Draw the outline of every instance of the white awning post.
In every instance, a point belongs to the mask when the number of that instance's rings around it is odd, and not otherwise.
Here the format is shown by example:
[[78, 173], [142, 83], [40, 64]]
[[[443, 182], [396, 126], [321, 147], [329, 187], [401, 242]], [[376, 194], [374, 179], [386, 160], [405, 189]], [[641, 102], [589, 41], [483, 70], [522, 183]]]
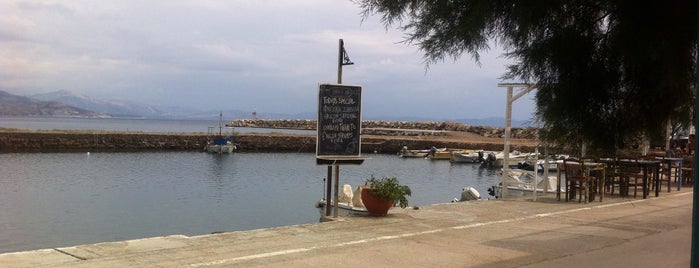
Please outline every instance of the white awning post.
[[508, 186], [507, 183], [507, 179], [510, 173], [509, 164], [510, 143], [511, 131], [511, 121], [512, 103], [513, 87], [508, 85], [507, 90], [507, 95], [505, 128], [504, 147], [503, 152], [504, 156], [503, 165], [503, 174], [502, 185], [501, 198], [505, 198], [507, 195]]
[[[502, 186], [501, 197], [504, 199], [507, 195], [507, 177], [510, 173], [509, 164], [510, 140], [511, 136], [511, 125], [512, 103], [521, 97], [527, 94], [537, 87], [537, 84], [510, 83], [499, 83], [498, 86], [501, 87], [507, 87], [506, 114], [506, 120], [503, 155], [504, 153]], [[513, 87], [521, 87], [525, 89], [513, 96]]]

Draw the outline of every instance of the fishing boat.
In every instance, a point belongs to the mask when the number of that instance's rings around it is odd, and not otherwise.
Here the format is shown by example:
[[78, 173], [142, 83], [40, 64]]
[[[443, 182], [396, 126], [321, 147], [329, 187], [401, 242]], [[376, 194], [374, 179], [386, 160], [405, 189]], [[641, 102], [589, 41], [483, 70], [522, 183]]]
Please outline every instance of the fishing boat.
[[213, 132], [215, 127], [209, 127], [208, 132], [209, 138], [205, 147], [205, 151], [212, 153], [222, 154], [225, 153], [230, 153], [234, 152], [237, 148], [234, 142], [233, 134], [232, 133], [229, 135], [224, 137], [222, 132], [223, 124], [222, 113], [220, 113], [219, 123], [219, 127], [218, 133]]
[[[369, 212], [363, 207], [356, 207], [350, 202], [338, 202], [338, 216], [362, 216], [369, 215]], [[327, 203], [325, 199], [320, 199], [316, 204], [316, 208], [319, 208], [320, 214], [322, 218], [325, 214], [326, 216], [326, 211]], [[331, 215], [334, 210], [334, 206], [331, 201], [330, 207]]]
[[533, 171], [535, 166], [538, 172], [542, 173], [546, 168], [550, 171], [556, 171], [558, 166], [558, 161], [552, 158], [546, 159], [540, 159], [528, 158], [514, 166], [511, 167], [515, 168], [529, 171]]
[[[552, 193], [556, 193], [556, 188], [560, 189], [561, 193], [565, 193], [565, 187], [558, 185], [556, 174], [550, 175], [546, 178], [542, 176], [538, 172], [514, 169], [515, 170], [510, 170], [508, 175], [504, 177], [507, 184], [507, 196], [516, 196], [533, 195], [536, 190], [536, 194]], [[497, 185], [492, 185], [488, 190], [488, 194], [497, 198], [502, 198], [502, 183]]]
[[[417, 150], [412, 150], [407, 148], [409, 147], [405, 146], [398, 152], [398, 156], [404, 158], [428, 158], [432, 155], [438, 154], [442, 155], [442, 152], [447, 152], [447, 148], [438, 148], [432, 147], [431, 149]], [[448, 157], [445, 159], [449, 159]]]
[[441, 150], [434, 148], [434, 150], [432, 150], [428, 153], [426, 157], [427, 159], [436, 160], [448, 160], [451, 158], [452, 152], [453, 151], [447, 150]]
[[520, 163], [529, 158], [537, 157], [535, 153], [522, 153], [518, 151], [514, 151], [509, 154], [508, 163], [505, 163], [504, 152], [489, 152], [486, 154], [484, 153], [485, 157], [483, 161], [482, 160], [482, 165], [486, 167], [499, 168], [503, 167], [504, 165], [511, 166], [516, 165]]
[[471, 201], [475, 200], [479, 200], [481, 197], [480, 193], [474, 188], [472, 187], [466, 187], [462, 189], [462, 192], [460, 198], [456, 198], [452, 199], [452, 203], [457, 202]]
[[[338, 203], [338, 216], [361, 215], [369, 215], [369, 213], [364, 206], [361, 197], [361, 189], [359, 186], [353, 193], [351, 185], [345, 184], [339, 194]], [[321, 216], [322, 217], [326, 216], [327, 209], [328, 203], [325, 198], [321, 198], [320, 200], [316, 202], [315, 207], [318, 208]], [[329, 205], [331, 213], [332, 215], [334, 212], [334, 203], [332, 199]]]
[[483, 159], [483, 150], [464, 150], [460, 151], [452, 151], [451, 154], [450, 158], [450, 162], [455, 163], [478, 163], [482, 161]]

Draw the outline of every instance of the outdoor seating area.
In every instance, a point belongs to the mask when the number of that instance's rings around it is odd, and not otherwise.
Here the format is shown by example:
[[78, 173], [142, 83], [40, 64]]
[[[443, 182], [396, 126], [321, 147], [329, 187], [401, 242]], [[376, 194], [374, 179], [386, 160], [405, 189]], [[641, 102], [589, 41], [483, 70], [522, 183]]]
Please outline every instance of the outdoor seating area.
[[597, 199], [602, 203], [605, 195], [626, 198], [647, 198], [652, 194], [657, 198], [663, 190], [669, 192], [673, 190], [679, 191], [684, 187], [693, 187], [694, 159], [692, 155], [687, 155], [682, 157], [648, 156], [592, 157], [579, 158], [575, 157], [570, 157], [558, 163], [557, 178], [559, 185], [564, 185], [565, 193], [561, 193], [561, 189], [557, 189], [556, 198], [560, 201], [563, 197], [565, 201], [575, 200], [589, 202]]

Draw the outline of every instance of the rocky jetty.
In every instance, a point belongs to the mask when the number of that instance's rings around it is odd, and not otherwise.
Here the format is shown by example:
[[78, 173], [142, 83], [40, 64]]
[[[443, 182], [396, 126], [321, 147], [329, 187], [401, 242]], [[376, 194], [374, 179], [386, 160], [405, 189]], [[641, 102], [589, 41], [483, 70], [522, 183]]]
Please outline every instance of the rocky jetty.
[[[106, 132], [72, 131], [68, 132], [56, 131], [41, 132], [37, 131], [9, 130], [0, 130], [0, 153], [53, 152], [128, 152], [151, 151], [203, 151], [208, 135], [201, 133], [160, 133]], [[426, 149], [433, 146], [466, 149], [503, 150], [503, 140], [499, 138], [489, 138], [479, 137], [473, 138], [453, 136], [438, 137], [434, 136], [415, 137], [362, 135], [362, 153], [374, 153], [395, 154], [404, 146], [413, 149]], [[312, 134], [252, 133], [237, 133], [234, 139], [241, 152], [315, 152], [316, 142], [316, 136]], [[513, 139], [512, 147], [525, 151], [533, 151], [534, 140], [525, 139]]]
[[[371, 135], [388, 135], [411, 136], [444, 136], [446, 131], [451, 131], [472, 133], [484, 137], [496, 137], [500, 138], [504, 137], [504, 128], [484, 126], [472, 126], [457, 122], [419, 121], [421, 122], [409, 121], [362, 120], [362, 134]], [[236, 127], [259, 128], [286, 129], [315, 130], [317, 126], [316, 120], [293, 119], [239, 119], [226, 124], [226, 126]], [[536, 139], [536, 128], [512, 128], [512, 138]]]

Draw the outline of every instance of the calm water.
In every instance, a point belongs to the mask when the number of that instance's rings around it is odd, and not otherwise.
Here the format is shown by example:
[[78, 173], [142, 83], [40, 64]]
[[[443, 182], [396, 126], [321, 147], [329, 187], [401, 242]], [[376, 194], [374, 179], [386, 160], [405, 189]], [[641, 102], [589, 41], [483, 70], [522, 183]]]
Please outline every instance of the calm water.
[[[243, 230], [318, 222], [319, 212], [313, 205], [323, 194], [327, 166], [316, 166], [314, 154], [300, 153], [239, 153], [221, 156], [198, 152], [146, 153], [60, 153], [0, 154], [0, 253], [177, 234], [198, 235], [221, 231]], [[409, 198], [410, 204], [420, 206], [447, 202], [460, 195], [460, 189], [472, 185], [487, 199], [487, 188], [501, 180], [492, 171], [469, 164], [451, 164], [447, 161], [436, 161], [421, 159], [403, 159], [393, 155], [364, 155], [372, 158], [359, 166], [340, 166], [340, 180], [355, 187], [371, 176], [395, 176], [413, 190], [413, 196]]]

